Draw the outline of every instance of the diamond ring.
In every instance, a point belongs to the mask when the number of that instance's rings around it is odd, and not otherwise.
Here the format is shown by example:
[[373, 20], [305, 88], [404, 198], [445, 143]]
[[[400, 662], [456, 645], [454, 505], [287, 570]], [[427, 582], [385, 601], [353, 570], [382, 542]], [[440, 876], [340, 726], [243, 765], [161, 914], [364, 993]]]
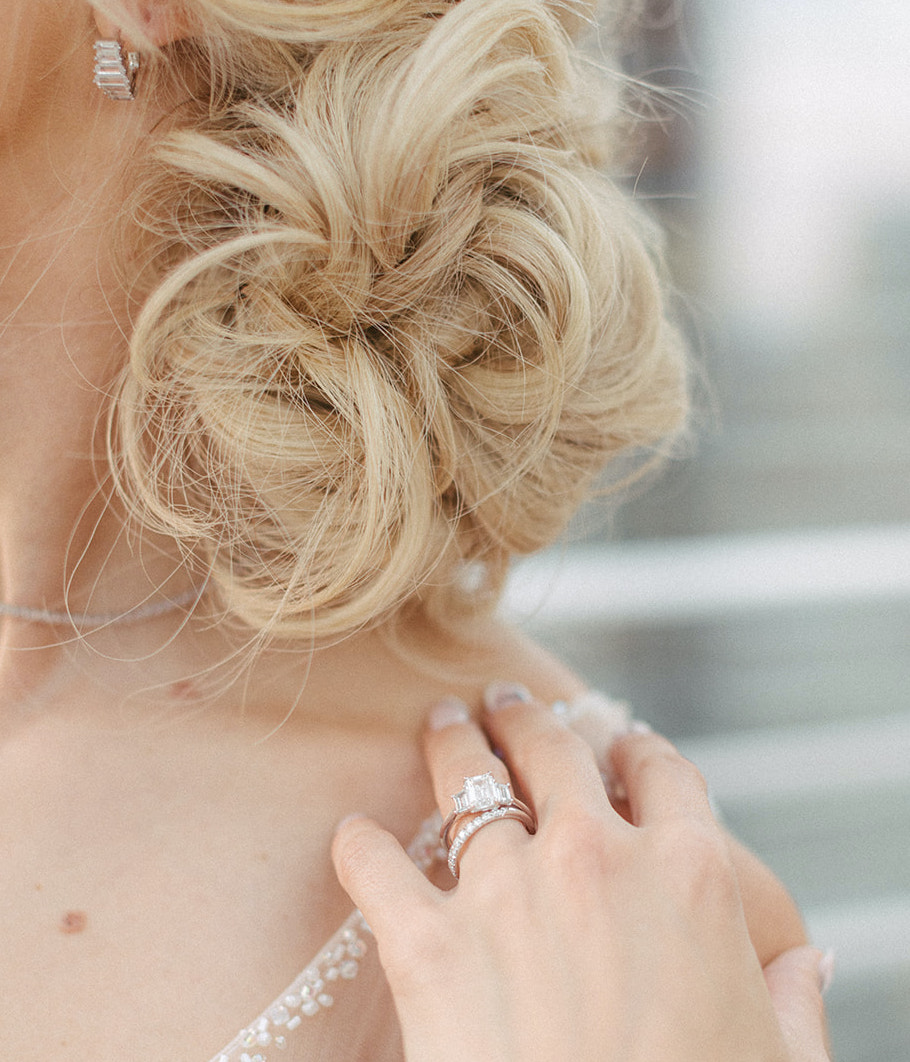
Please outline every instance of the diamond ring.
[[510, 784], [497, 782], [490, 772], [484, 774], [465, 778], [463, 789], [452, 797], [454, 807], [443, 824], [440, 834], [441, 841], [448, 850], [452, 846], [453, 827], [466, 815], [482, 815], [505, 809], [517, 811], [533, 825], [534, 819], [529, 807], [513, 796]]

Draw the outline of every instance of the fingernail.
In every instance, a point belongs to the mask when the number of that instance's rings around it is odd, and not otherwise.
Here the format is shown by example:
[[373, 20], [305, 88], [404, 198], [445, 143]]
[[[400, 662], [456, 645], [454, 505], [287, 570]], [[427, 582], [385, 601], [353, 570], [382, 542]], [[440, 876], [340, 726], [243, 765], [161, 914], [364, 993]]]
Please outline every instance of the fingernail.
[[355, 820], [368, 818], [363, 812], [357, 812], [348, 815], [343, 818], [336, 824], [335, 829], [336, 833], [349, 823]]
[[652, 727], [644, 721], [635, 720], [630, 724], [628, 733], [632, 734], [647, 735], [654, 732]]
[[470, 714], [467, 704], [459, 698], [452, 696], [447, 696], [440, 700], [432, 709], [428, 718], [428, 725], [431, 730], [436, 731], [441, 730], [449, 726], [469, 722]]
[[484, 702], [488, 711], [496, 711], [512, 705], [529, 703], [532, 699], [531, 695], [527, 688], [520, 684], [501, 681], [497, 681], [488, 685], [484, 693]]
[[570, 717], [570, 706], [565, 700], [555, 700], [551, 706], [551, 712], [555, 717], [564, 723], [568, 724]]
[[828, 992], [834, 980], [835, 970], [835, 954], [833, 950], [827, 950], [819, 962], [818, 967], [819, 985], [820, 991], [823, 996]]

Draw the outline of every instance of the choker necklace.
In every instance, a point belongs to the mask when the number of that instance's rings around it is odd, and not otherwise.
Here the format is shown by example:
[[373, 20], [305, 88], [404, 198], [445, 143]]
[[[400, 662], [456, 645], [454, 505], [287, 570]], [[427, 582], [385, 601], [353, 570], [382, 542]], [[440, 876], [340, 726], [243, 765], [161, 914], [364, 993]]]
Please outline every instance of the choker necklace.
[[123, 612], [94, 614], [47, 610], [14, 605], [0, 602], [0, 615], [32, 622], [53, 625], [67, 624], [79, 628], [94, 627], [98, 628], [115, 625], [127, 625], [170, 613], [184, 607], [198, 603], [206, 588], [206, 584], [199, 588], [195, 588], [171, 599], [152, 602], [134, 607]]

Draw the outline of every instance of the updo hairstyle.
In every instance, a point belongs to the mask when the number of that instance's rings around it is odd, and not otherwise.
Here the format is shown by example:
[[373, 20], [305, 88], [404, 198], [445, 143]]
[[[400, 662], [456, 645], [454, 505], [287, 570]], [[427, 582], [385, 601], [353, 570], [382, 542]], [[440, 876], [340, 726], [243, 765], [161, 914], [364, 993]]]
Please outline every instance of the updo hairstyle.
[[[131, 341], [131, 359], [115, 404], [114, 450], [119, 487], [145, 525], [173, 536], [204, 563], [228, 610], [254, 630], [292, 639], [336, 637], [387, 618], [408, 602], [436, 618], [453, 620], [494, 604], [511, 556], [537, 550], [558, 539], [598, 471], [618, 453], [653, 449], [675, 431], [686, 409], [680, 344], [666, 317], [644, 224], [624, 194], [597, 170], [610, 139], [593, 116], [594, 87], [554, 9], [538, 0], [188, 0], [200, 32], [159, 57], [164, 67], [179, 62], [193, 94], [155, 140], [135, 184], [129, 217], [133, 276], [143, 299]], [[465, 585], [464, 571], [484, 572], [480, 588]]]

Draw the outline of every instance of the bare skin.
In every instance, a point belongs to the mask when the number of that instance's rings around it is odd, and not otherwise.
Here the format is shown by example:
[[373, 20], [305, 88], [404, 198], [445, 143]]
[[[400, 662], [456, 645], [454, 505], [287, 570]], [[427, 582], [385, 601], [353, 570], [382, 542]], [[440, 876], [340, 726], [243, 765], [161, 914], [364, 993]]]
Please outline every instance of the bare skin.
[[[544, 701], [574, 695], [582, 684], [555, 661], [507, 630], [492, 625], [467, 649], [428, 630], [404, 629], [403, 644], [433, 666], [393, 652], [378, 632], [312, 651], [272, 649], [235, 683], [229, 680], [242, 637], [177, 613], [130, 628], [115, 627], [76, 641], [70, 628], [0, 620], [0, 1024], [7, 1053], [23, 1062], [177, 1057], [204, 1062], [298, 972], [345, 915], [351, 903], [337, 881], [328, 855], [335, 823], [353, 810], [365, 810], [405, 841], [434, 802], [418, 738], [428, 705], [452, 692], [476, 705], [487, 681], [518, 676]], [[91, 39], [100, 31], [85, 0], [0, 0], [5, 32], [0, 47], [0, 370], [0, 600], [29, 606], [60, 607], [66, 586], [73, 611], [115, 612], [153, 595], [162, 583], [174, 594], [192, 585], [171, 542], [145, 538], [141, 549], [124, 534], [118, 509], [106, 494], [104, 456], [94, 429], [106, 408], [108, 386], [124, 359], [129, 303], [117, 286], [106, 240], [117, 203], [118, 169], [142, 144], [167, 103], [122, 106], [103, 100], [89, 81]], [[743, 886], [759, 956], [766, 960], [802, 938], [798, 919], [783, 891], [740, 854]], [[307, 1032], [301, 1029], [285, 1058], [307, 1058]]]

